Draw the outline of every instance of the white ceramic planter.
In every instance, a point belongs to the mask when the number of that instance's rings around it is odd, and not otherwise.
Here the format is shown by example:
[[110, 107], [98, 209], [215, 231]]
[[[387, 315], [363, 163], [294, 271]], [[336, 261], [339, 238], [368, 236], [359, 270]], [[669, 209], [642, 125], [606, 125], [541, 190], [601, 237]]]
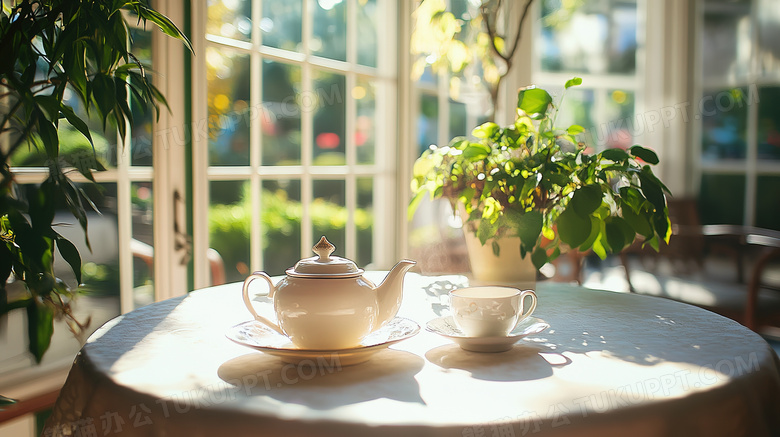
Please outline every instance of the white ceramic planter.
[[488, 240], [484, 247], [474, 233], [464, 228], [464, 235], [468, 251], [472, 274], [475, 285], [503, 285], [515, 287], [524, 290], [528, 289], [536, 290], [536, 276], [537, 272], [531, 260], [530, 253], [523, 259], [520, 254], [520, 239], [516, 237], [505, 237], [497, 240], [500, 249], [498, 258], [494, 255], [492, 247], [492, 240]]

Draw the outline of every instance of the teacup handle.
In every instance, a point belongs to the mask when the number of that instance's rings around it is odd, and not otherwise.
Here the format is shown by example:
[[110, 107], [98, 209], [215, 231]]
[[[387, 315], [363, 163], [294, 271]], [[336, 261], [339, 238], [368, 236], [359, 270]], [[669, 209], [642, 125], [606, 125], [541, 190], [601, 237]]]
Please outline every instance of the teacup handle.
[[520, 314], [515, 325], [515, 327], [523, 320], [532, 314], [536, 307], [537, 303], [537, 296], [533, 290], [525, 290], [520, 293], [519, 298], [519, 302], [525, 309], [524, 303], [524, 299], [528, 296], [532, 297], [531, 304], [527, 311]]
[[264, 279], [269, 285], [269, 291], [268, 296], [272, 298], [276, 289], [270, 277], [264, 272], [255, 272], [246, 278], [243, 284], [242, 294], [245, 305], [256, 321], [257, 321], [277, 332], [282, 335], [286, 335], [283, 330], [279, 326], [268, 319], [258, 314], [253, 307], [253, 306], [249, 297], [248, 290], [250, 283], [254, 280], [260, 278]]

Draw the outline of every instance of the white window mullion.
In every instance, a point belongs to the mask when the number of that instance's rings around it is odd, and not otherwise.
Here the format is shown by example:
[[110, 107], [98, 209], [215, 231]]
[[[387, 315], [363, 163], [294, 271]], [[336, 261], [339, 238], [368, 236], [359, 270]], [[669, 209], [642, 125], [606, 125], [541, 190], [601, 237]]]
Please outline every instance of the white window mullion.
[[[251, 174], [250, 179], [251, 211], [250, 244], [250, 267], [252, 271], [262, 270], [263, 262], [262, 248], [263, 244], [261, 199], [262, 193], [262, 181], [260, 172], [262, 152], [262, 136], [260, 123], [250, 123], [250, 162]], [[262, 59], [259, 52], [261, 44], [261, 33], [259, 27], [254, 25], [251, 34], [253, 49], [250, 56], [250, 108], [260, 108], [262, 104]], [[256, 0], [252, 6], [252, 23], [260, 23], [262, 16], [262, 1]]]
[[357, 254], [357, 234], [355, 226], [355, 213], [357, 206], [357, 184], [356, 177], [353, 173], [347, 176], [345, 184], [346, 206], [348, 214], [346, 225], [345, 239], [346, 249], [345, 253], [347, 258], [351, 259], [355, 259]]
[[[301, 113], [301, 162], [302, 166], [301, 185], [302, 218], [301, 223], [301, 256], [308, 256], [313, 245], [313, 232], [310, 205], [313, 199], [313, 178], [308, 170], [312, 168], [313, 154], [313, 113], [312, 108], [303, 107]], [[311, 58], [310, 51], [310, 41], [312, 33], [312, 18], [310, 10], [310, 0], [302, 0], [302, 43], [304, 55], [307, 61]], [[306, 61], [301, 67], [301, 80], [302, 96], [312, 96], [312, 66]]]
[[[746, 141], [745, 196], [744, 213], [743, 224], [752, 226], [755, 222], [755, 210], [757, 190], [758, 144], [758, 104], [747, 104], [747, 132]], [[757, 49], [759, 41], [758, 28], [758, 9], [754, 1], [751, 8], [751, 45], [750, 58], [747, 83], [752, 84], [756, 83], [756, 78], [759, 76], [758, 71]], [[749, 88], [746, 93], [751, 93]]]
[[[357, 238], [355, 226], [355, 216], [357, 192], [356, 185], [356, 179], [352, 170], [357, 163], [354, 137], [356, 114], [356, 101], [351, 94], [357, 84], [356, 75], [350, 67], [350, 71], [346, 73], [344, 94], [345, 98], [345, 144], [346, 162], [348, 175], [345, 181], [345, 206], [347, 210], [347, 219], [345, 233], [345, 253], [347, 258], [355, 259], [357, 252]], [[357, 0], [347, 0], [346, 11], [347, 20], [346, 39], [347, 48], [346, 59], [349, 66], [357, 64]]]
[[201, 126], [207, 130], [206, 123], [208, 117], [207, 100], [208, 82], [206, 76], [206, 41], [205, 37], [206, 31], [207, 7], [206, 2], [196, 1], [192, 3], [192, 27], [194, 55], [191, 55], [192, 75], [192, 119], [193, 123], [191, 135], [192, 147], [192, 183], [193, 197], [192, 213], [193, 229], [193, 263], [194, 289], [210, 286], [210, 273], [207, 253], [209, 246], [208, 214], [209, 210], [209, 181], [210, 181], [208, 161], [208, 132], [200, 132]]
[[[410, 76], [412, 61], [409, 36], [412, 31], [411, 18], [414, 7], [411, 1], [401, 1], [396, 5], [399, 35], [397, 48], [387, 53], [398, 57], [397, 73], [397, 109], [390, 114], [386, 114], [377, 120], [388, 120], [390, 116], [395, 116], [397, 121], [397, 135], [389, 145], [397, 143], [398, 153], [377, 153], [378, 165], [384, 165], [379, 162], [388, 155], [399, 163], [397, 175], [398, 179], [393, 183], [375, 185], [374, 192], [375, 205], [374, 230], [374, 261], [381, 264], [384, 259], [379, 247], [388, 252], [395, 247], [400, 257], [408, 257], [410, 252], [409, 239], [411, 224], [404, 213], [402, 217], [397, 217], [398, 223], [396, 227], [398, 234], [397, 243], [389, 239], [380, 226], [385, 219], [381, 216], [394, 210], [405, 211], [410, 197], [408, 181], [412, 178], [411, 168], [417, 153], [416, 140], [417, 130], [414, 121], [419, 117], [419, 95]], [[377, 202], [383, 194], [398, 193], [395, 203], [390, 204], [390, 211], [384, 211], [384, 202]], [[379, 94], [383, 98], [377, 101], [378, 112], [384, 107], [383, 102], [389, 89], [384, 86]], [[377, 146], [385, 136], [377, 131]], [[389, 13], [391, 8], [386, 2], [383, 10]], [[382, 61], [380, 56], [380, 67]]]
[[[132, 209], [130, 192], [131, 188], [131, 182], [128, 176], [131, 156], [129, 136], [123, 138], [117, 133], [118, 146], [117, 151], [117, 211], [119, 252], [118, 256], [119, 266], [120, 296], [120, 310], [122, 314], [134, 310], [133, 289], [133, 257], [130, 247], [132, 236]], [[131, 127], [127, 124], [128, 133]]]

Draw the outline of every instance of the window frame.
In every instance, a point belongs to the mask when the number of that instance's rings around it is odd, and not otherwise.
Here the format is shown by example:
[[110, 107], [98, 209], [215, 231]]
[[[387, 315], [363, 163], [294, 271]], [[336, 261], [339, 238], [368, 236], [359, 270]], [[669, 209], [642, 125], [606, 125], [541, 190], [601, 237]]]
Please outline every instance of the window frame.
[[[346, 226], [346, 248], [339, 248], [346, 258], [355, 259], [356, 235], [353, 218], [356, 207], [356, 187], [358, 178], [369, 177], [374, 179], [372, 268], [385, 269], [391, 266], [397, 252], [396, 244], [399, 226], [396, 214], [398, 155], [398, 135], [392, 127], [399, 118], [397, 98], [400, 79], [396, 59], [379, 57], [377, 68], [357, 65], [355, 13], [358, 0], [346, 0], [347, 26], [347, 61], [332, 60], [311, 54], [308, 43], [312, 27], [310, 9], [311, 0], [302, 0], [302, 52], [293, 52], [262, 45], [261, 32], [253, 31], [249, 43], [207, 34], [206, 29], [207, 6], [204, 1], [193, 4], [192, 14], [194, 55], [193, 60], [192, 119], [197, 130], [209, 117], [207, 106], [206, 51], [208, 47], [227, 47], [250, 57], [250, 107], [261, 107], [261, 62], [266, 59], [301, 67], [303, 93], [311, 93], [312, 69], [345, 75], [346, 91], [353, 87], [360, 76], [382, 83], [377, 87], [376, 104], [375, 158], [373, 164], [358, 164], [350, 133], [354, 131], [356, 101], [346, 95], [346, 164], [342, 166], [313, 166], [312, 129], [312, 115], [302, 111], [301, 130], [301, 161], [299, 165], [287, 166], [262, 165], [261, 161], [262, 139], [259, 128], [250, 125], [250, 161], [248, 166], [210, 166], [208, 154], [208, 134], [200, 128], [192, 137], [192, 215], [194, 260], [193, 285], [195, 289], [209, 286], [211, 282], [206, 254], [209, 249], [208, 213], [210, 201], [209, 184], [214, 181], [243, 180], [249, 181], [253, 214], [250, 231], [250, 254], [249, 267], [251, 271], [261, 270], [263, 263], [262, 243], [263, 235], [259, 214], [262, 181], [285, 179], [301, 180], [302, 213], [300, 257], [311, 257], [311, 247], [316, 243], [308, 207], [313, 198], [313, 180], [325, 179], [344, 180], [348, 220]], [[378, 14], [382, 19], [377, 21], [379, 52], [397, 53], [396, 37], [380, 38], [391, 33], [397, 19], [398, 7], [390, 0], [377, 0]], [[259, 23], [262, 17], [262, 0], [252, 0], [252, 23]]]
[[[750, 1], [750, 52], [747, 75], [740, 77], [706, 79], [703, 74], [702, 41], [706, 0], [696, 0], [692, 19], [694, 31], [692, 42], [695, 46], [694, 51], [693, 82], [694, 94], [693, 101], [699, 105], [703, 103], [705, 90], [722, 89], [744, 87], [748, 88], [747, 107], [746, 146], [744, 159], [720, 159], [712, 161], [703, 160], [702, 145], [703, 129], [700, 114], [695, 115], [697, 122], [693, 123], [692, 132], [691, 151], [694, 167], [692, 185], [698, 195], [702, 178], [706, 175], [744, 176], [745, 182], [742, 225], [753, 226], [756, 221], [756, 210], [759, 197], [758, 179], [762, 176], [780, 177], [780, 160], [758, 160], [758, 101], [752, 102], [752, 92], [758, 93], [758, 87], [765, 85], [772, 85], [780, 87], [780, 71], [770, 76], [760, 73], [756, 54], [758, 43], [758, 8], [755, 0]], [[701, 106], [697, 106], [692, 110], [700, 112]]]

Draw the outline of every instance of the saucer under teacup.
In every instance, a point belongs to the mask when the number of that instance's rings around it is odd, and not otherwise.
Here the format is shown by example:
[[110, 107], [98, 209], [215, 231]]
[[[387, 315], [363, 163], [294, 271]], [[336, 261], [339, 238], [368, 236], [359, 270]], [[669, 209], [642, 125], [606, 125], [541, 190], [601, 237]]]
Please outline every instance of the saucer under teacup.
[[416, 335], [421, 327], [415, 322], [406, 318], [396, 317], [384, 326], [365, 337], [358, 346], [344, 349], [326, 350], [302, 349], [292, 344], [289, 338], [254, 320], [247, 321], [231, 327], [226, 331], [226, 337], [236, 343], [280, 358], [285, 362], [296, 364], [309, 360], [325, 360], [330, 363], [337, 359], [340, 366], [345, 366], [357, 364], [367, 361], [376, 353], [396, 343]]
[[477, 337], [471, 337], [464, 334], [460, 328], [456, 325], [452, 316], [443, 316], [429, 321], [426, 326], [427, 330], [450, 339], [459, 345], [464, 350], [476, 352], [503, 352], [511, 349], [516, 342], [529, 335], [538, 334], [551, 326], [541, 319], [531, 316], [519, 322], [517, 326], [506, 336]]

